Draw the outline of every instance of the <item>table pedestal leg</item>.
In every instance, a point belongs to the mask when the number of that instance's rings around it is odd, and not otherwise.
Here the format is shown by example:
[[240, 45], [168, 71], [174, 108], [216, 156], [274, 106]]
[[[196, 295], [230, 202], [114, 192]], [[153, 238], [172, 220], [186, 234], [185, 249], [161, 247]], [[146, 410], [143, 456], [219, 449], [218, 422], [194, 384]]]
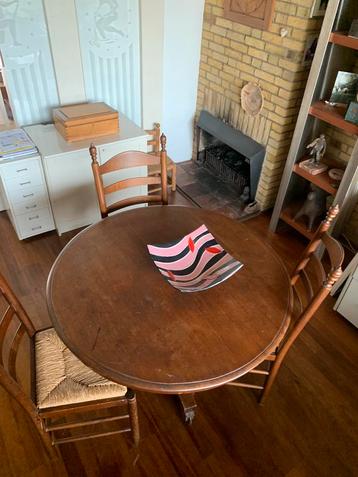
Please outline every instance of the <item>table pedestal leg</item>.
[[195, 416], [195, 410], [197, 406], [195, 399], [195, 395], [193, 394], [182, 394], [178, 396], [180, 397], [179, 398], [183, 409], [185, 422], [191, 425], [193, 421]]

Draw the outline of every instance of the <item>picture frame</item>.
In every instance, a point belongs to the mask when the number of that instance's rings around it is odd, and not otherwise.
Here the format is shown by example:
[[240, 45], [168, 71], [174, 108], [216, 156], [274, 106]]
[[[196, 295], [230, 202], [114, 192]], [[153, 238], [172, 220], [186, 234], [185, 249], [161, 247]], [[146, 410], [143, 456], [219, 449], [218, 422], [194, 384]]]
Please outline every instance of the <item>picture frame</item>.
[[235, 22], [255, 28], [263, 30], [268, 30], [272, 22], [273, 12], [274, 12], [275, 0], [224, 0], [224, 18], [228, 19]]
[[315, 0], [310, 13], [310, 18], [324, 16], [326, 12], [328, 4], [328, 0]]
[[345, 120], [358, 126], [358, 102], [356, 101], [352, 101], [349, 105], [345, 116]]
[[349, 31], [348, 34], [349, 37], [358, 38], [358, 18], [353, 20]]
[[358, 87], [358, 74], [349, 72], [339, 71], [336, 78], [329, 102], [329, 103], [334, 104], [348, 104], [353, 101], [357, 101]]
[[302, 65], [306, 66], [311, 64], [313, 60], [317, 46], [319, 36], [318, 34], [315, 34], [311, 35], [307, 38], [304, 52], [303, 56]]

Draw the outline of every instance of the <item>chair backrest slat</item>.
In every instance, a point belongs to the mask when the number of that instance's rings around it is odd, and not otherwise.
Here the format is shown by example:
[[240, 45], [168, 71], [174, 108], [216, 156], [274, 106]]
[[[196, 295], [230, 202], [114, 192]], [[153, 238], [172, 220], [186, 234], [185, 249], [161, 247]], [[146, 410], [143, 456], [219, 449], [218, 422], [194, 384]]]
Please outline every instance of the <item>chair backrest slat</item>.
[[[91, 143], [90, 152], [92, 163], [92, 167], [102, 219], [112, 212], [125, 207], [142, 203], [161, 203], [165, 206], [168, 202], [167, 189], [167, 167], [166, 138], [164, 134], [160, 137], [161, 149], [159, 154], [155, 155], [138, 151], [129, 151], [118, 154], [108, 160], [105, 164], [99, 165], [97, 158], [97, 148]], [[160, 175], [154, 176], [129, 178], [114, 182], [114, 183], [104, 186], [103, 176], [124, 169], [143, 166], [144, 167], [153, 166], [160, 165]], [[121, 200], [111, 204], [107, 202], [107, 195], [132, 187], [139, 186], [157, 185], [161, 184], [161, 190], [160, 195], [152, 195], [152, 194], [136, 196], [126, 199]]]
[[[127, 188], [134, 187], [141, 185], [152, 185], [161, 184], [161, 179], [158, 177], [152, 176], [154, 177], [146, 177], [132, 178], [119, 181], [112, 184], [108, 186], [104, 187], [104, 193], [107, 194], [113, 193]], [[159, 195], [160, 199], [161, 201], [161, 197]]]
[[144, 166], [157, 165], [158, 163], [158, 157], [139, 151], [128, 151], [118, 154], [107, 161], [102, 165], [99, 166], [99, 172], [101, 175], [116, 171], [122, 169]]
[[160, 125], [159, 123], [155, 123], [153, 129], [145, 131], [152, 137], [151, 139], [147, 141], [147, 145], [152, 148], [151, 152], [156, 155], [158, 155], [160, 151], [160, 135], [161, 137], [160, 129]]
[[24, 325], [20, 321], [20, 323], [17, 329], [13, 338], [11, 346], [9, 351], [8, 364], [8, 371], [11, 377], [16, 381], [17, 381], [16, 365], [16, 361], [17, 355], [21, 341], [23, 337], [26, 332]]
[[14, 310], [9, 304], [1, 320], [0, 327], [0, 365], [4, 364], [3, 354], [4, 350], [4, 344], [6, 335], [9, 327], [12, 321], [15, 312]]
[[145, 203], [143, 202], [153, 203], [157, 203], [161, 202], [161, 196], [157, 195], [151, 195], [149, 196], [138, 196], [134, 198], [130, 198], [121, 200], [115, 203], [108, 206], [108, 211], [109, 213], [125, 207]]

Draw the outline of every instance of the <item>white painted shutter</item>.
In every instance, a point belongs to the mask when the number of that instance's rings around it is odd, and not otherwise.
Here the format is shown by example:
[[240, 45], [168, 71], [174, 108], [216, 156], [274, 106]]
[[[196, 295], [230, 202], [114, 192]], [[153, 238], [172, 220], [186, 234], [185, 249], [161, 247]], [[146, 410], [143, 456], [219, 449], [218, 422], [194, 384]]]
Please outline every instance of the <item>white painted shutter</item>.
[[47, 29], [42, 0], [15, 0], [11, 2], [0, 2], [0, 47], [5, 68], [5, 77], [9, 93], [10, 101], [15, 120], [19, 126], [49, 121], [52, 116], [52, 108], [58, 106], [59, 102], [56, 82], [50, 49]]
[[141, 92], [140, 69], [140, 49], [139, 0], [76, 0], [76, 4], [85, 84], [87, 101], [102, 101], [122, 112], [137, 124], [141, 126]]

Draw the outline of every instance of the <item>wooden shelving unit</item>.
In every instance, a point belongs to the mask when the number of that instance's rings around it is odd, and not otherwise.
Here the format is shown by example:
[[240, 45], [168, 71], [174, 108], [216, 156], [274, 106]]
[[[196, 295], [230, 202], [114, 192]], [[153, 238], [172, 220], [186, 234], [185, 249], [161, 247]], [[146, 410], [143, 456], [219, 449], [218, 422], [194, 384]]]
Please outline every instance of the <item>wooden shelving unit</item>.
[[330, 38], [330, 42], [334, 44], [353, 49], [358, 50], [358, 38], [356, 38], [348, 36], [347, 32], [332, 32]]
[[[356, 52], [358, 48], [358, 39], [348, 36], [346, 32], [354, 18], [358, 18], [358, 0], [330, 0], [327, 7], [305, 91], [292, 140], [270, 224], [270, 230], [275, 232], [281, 219], [310, 240], [313, 232], [308, 231], [305, 220], [295, 221], [293, 218], [304, 201], [307, 195], [309, 181], [333, 196], [333, 205], [340, 204], [340, 214], [332, 228], [332, 233], [337, 236], [341, 231], [346, 220], [355, 206], [358, 193], [358, 126], [345, 120], [347, 105], [332, 106], [324, 101], [329, 100], [338, 71], [355, 71], [356, 63]], [[337, 190], [333, 187], [327, 172], [312, 176], [298, 165], [301, 160], [305, 159], [306, 147], [315, 137], [324, 132], [325, 128], [324, 123], [328, 124], [350, 136], [356, 137], [355, 144], [349, 161], [346, 165], [344, 174]], [[334, 163], [327, 161], [328, 167], [342, 167]]]
[[309, 110], [309, 114], [327, 123], [344, 131], [349, 134], [358, 135], [358, 126], [345, 120], [344, 117], [346, 112], [347, 106], [339, 106], [341, 105], [333, 106], [327, 104], [323, 101], [320, 101], [313, 103]]
[[295, 164], [293, 169], [294, 173], [300, 176], [324, 190], [329, 194], [335, 196], [338, 190], [331, 185], [332, 181], [329, 176], [327, 171], [316, 175], [311, 174], [302, 168], [297, 164]]

